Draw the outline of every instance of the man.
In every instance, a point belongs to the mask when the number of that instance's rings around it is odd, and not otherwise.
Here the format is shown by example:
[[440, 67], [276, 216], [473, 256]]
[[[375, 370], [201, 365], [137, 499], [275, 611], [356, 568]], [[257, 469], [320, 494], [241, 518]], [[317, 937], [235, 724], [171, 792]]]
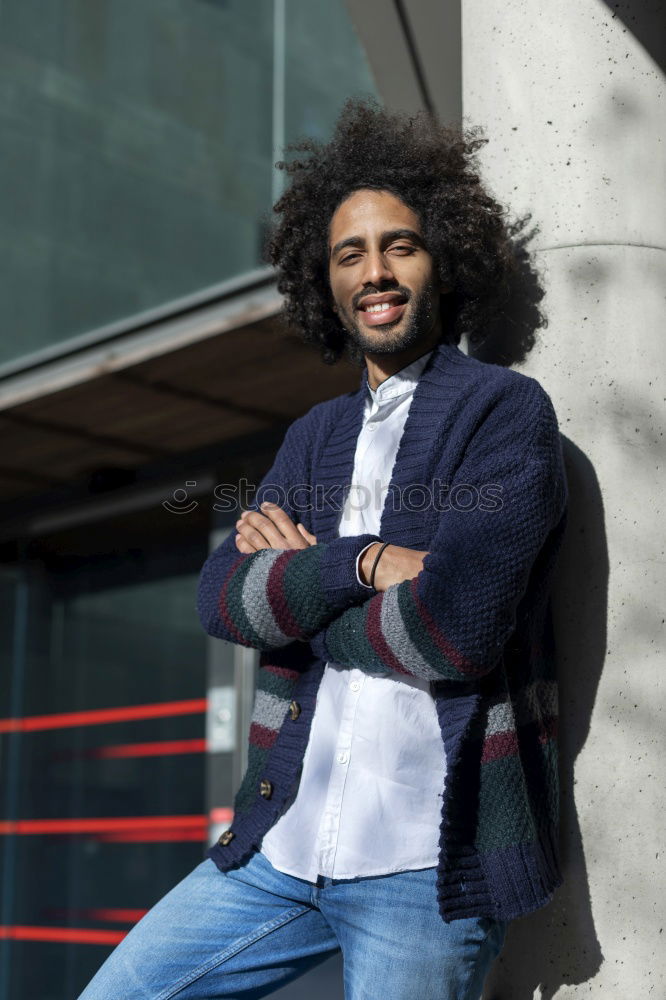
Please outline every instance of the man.
[[484, 191], [472, 163], [479, 139], [439, 127], [431, 118], [394, 116], [369, 103], [347, 103], [330, 144], [302, 143], [296, 150], [310, 155], [287, 165], [293, 184], [275, 206], [282, 219], [270, 246], [288, 316], [331, 364], [343, 353], [364, 364], [360, 389], [317, 405], [292, 424], [253, 505], [202, 569], [197, 606], [208, 634], [261, 650], [247, 771], [234, 803], [234, 820], [204, 861], [134, 927], [81, 998], [264, 997], [341, 949], [347, 1000], [479, 1000], [487, 970], [502, 946], [509, 921], [545, 905], [562, 879], [558, 860], [557, 695], [549, 589], [566, 521], [567, 490], [556, 418], [549, 397], [534, 378], [468, 357], [456, 344], [463, 331], [474, 341], [501, 311], [515, 263], [502, 210]]

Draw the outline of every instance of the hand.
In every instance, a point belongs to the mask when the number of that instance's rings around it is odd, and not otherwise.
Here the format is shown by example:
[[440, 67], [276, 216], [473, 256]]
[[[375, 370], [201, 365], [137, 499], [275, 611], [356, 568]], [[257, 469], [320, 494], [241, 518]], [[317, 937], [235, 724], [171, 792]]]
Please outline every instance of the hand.
[[[410, 548], [389, 544], [383, 551], [376, 568], [374, 582], [374, 586], [377, 591], [384, 591], [390, 586], [415, 577], [420, 573], [423, 567], [423, 561], [428, 552], [409, 549]], [[361, 558], [359, 567], [361, 577], [365, 583], [369, 584], [372, 567], [376, 556], [382, 543], [375, 543], [366, 550]]]
[[316, 543], [316, 537], [307, 531], [301, 523], [295, 526], [289, 516], [277, 505], [266, 502], [261, 505], [261, 511], [243, 511], [236, 525], [237, 533], [236, 546], [241, 553], [250, 554], [263, 548], [284, 549], [304, 549]]
[[316, 536], [307, 531], [300, 521], [297, 525], [298, 530], [300, 531], [308, 543], [308, 545], [313, 545], [317, 544]]

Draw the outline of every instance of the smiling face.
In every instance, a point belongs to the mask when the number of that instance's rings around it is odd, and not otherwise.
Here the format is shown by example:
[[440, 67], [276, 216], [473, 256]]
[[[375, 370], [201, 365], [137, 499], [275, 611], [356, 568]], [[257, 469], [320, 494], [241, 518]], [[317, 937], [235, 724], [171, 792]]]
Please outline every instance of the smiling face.
[[424, 245], [419, 217], [400, 199], [388, 191], [361, 189], [354, 192], [340, 204], [332, 217], [329, 228], [329, 280], [337, 315], [351, 338], [366, 355], [397, 354], [421, 344], [424, 353], [441, 338], [439, 296], [443, 290], [434, 261]]

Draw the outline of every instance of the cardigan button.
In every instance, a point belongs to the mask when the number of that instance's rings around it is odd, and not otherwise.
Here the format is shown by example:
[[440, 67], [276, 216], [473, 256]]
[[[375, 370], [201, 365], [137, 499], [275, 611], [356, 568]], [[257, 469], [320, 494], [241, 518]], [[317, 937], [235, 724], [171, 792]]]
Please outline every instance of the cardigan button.
[[273, 791], [273, 786], [271, 782], [266, 779], [262, 779], [260, 783], [260, 795], [266, 799], [270, 799], [272, 795]]
[[221, 836], [219, 837], [218, 842], [221, 846], [227, 846], [235, 836], [235, 833], [230, 829], [223, 832]]
[[289, 707], [290, 717], [292, 721], [295, 721], [299, 716], [301, 712], [301, 706], [297, 702], [292, 700]]

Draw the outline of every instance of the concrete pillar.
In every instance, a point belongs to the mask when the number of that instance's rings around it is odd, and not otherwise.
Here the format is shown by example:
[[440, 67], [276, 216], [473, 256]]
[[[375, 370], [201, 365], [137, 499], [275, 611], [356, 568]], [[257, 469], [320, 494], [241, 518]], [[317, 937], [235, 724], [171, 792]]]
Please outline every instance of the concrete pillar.
[[489, 142], [480, 155], [484, 175], [496, 196], [517, 212], [531, 211], [541, 231], [533, 242], [548, 294], [543, 304], [550, 323], [525, 363], [513, 366], [539, 379], [553, 399], [563, 431], [571, 494], [571, 518], [561, 564], [555, 605], [560, 649], [560, 737], [565, 883], [549, 907], [511, 925], [505, 950], [488, 979], [486, 1000], [591, 997], [607, 998], [664, 996], [664, 896], [664, 719], [663, 597], [664, 593], [663, 458], [664, 290], [666, 286], [666, 138], [664, 132], [664, 3], [563, 0], [551, 5], [529, 0], [467, 0], [462, 4], [463, 122], [484, 125]]

